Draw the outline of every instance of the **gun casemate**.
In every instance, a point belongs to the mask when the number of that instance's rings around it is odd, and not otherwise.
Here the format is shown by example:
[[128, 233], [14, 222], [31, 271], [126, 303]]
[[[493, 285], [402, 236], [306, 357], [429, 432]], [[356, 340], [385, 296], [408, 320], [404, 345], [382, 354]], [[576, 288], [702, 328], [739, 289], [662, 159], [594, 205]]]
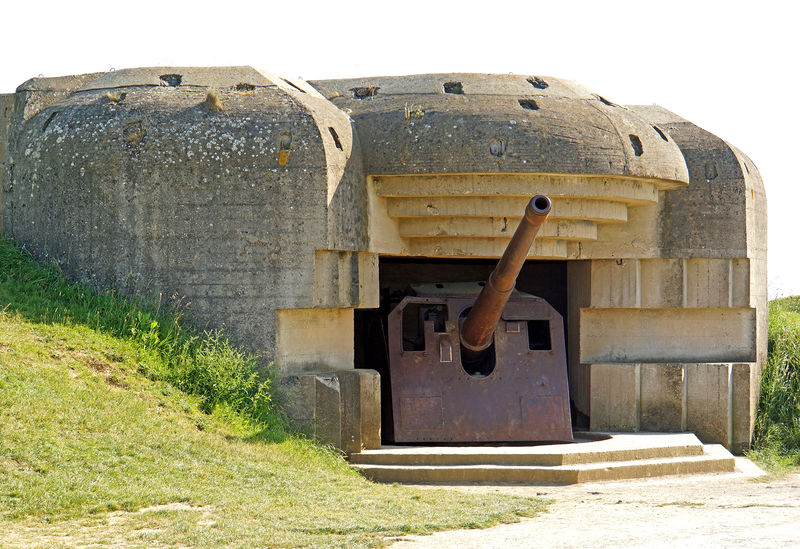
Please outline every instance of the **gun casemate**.
[[500, 261], [486, 282], [421, 284], [412, 286], [412, 295], [405, 297], [389, 315], [389, 362], [392, 392], [393, 432], [395, 442], [469, 442], [494, 441], [572, 440], [563, 323], [561, 315], [543, 299], [516, 291], [514, 286], [535, 237], [550, 211], [551, 203], [547, 196], [537, 195], [528, 202], [522, 219]]

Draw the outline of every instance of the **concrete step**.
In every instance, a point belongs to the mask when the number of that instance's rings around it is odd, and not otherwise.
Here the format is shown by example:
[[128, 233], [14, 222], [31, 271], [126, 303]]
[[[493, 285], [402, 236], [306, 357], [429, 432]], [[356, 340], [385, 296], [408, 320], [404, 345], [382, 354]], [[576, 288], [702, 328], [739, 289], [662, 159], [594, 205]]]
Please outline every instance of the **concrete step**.
[[603, 434], [590, 433], [594, 438], [581, 438], [577, 434], [575, 441], [568, 443], [515, 446], [511, 445], [499, 446], [385, 446], [377, 450], [366, 450], [350, 456], [351, 463], [369, 465], [437, 466], [444, 465], [490, 465], [553, 466], [647, 459], [698, 456], [703, 455], [703, 445], [693, 433], [637, 433]]
[[[676, 475], [734, 472], [735, 459], [722, 445], [703, 445], [692, 434], [662, 435], [638, 434], [614, 434], [608, 440], [580, 443], [532, 446], [480, 447], [394, 447], [351, 455], [351, 462], [364, 476], [379, 482], [425, 483], [559, 483], [563, 484]], [[667, 447], [659, 437], [670, 437], [679, 444]]]

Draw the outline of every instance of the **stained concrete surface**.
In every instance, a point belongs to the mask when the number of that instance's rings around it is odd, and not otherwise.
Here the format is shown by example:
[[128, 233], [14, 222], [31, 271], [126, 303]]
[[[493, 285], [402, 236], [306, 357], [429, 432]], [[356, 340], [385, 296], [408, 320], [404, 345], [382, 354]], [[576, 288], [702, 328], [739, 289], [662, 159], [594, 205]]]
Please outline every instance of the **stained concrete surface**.
[[747, 548], [800, 547], [800, 472], [778, 480], [763, 480], [756, 478], [757, 468], [744, 458], [737, 458], [737, 472], [732, 474], [679, 477], [666, 479], [611, 482], [564, 486], [466, 486], [453, 488], [468, 492], [496, 492], [554, 499], [546, 512], [515, 524], [507, 524], [484, 530], [466, 530], [442, 532], [429, 536], [410, 536], [392, 545], [393, 549], [457, 547], [461, 549], [515, 547], [560, 548], [590, 547], [595, 548], [658, 548], [662, 547]]

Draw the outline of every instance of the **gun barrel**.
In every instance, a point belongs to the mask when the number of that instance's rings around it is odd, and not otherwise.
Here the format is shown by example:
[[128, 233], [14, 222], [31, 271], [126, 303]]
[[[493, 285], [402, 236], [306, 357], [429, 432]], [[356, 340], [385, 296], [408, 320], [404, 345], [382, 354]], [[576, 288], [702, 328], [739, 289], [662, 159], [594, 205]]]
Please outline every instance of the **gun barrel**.
[[461, 328], [461, 345], [469, 353], [479, 353], [491, 345], [496, 324], [497, 324], [514, 287], [517, 278], [539, 229], [549, 215], [551, 208], [551, 199], [544, 195], [536, 195], [529, 201], [522, 219], [503, 255], [472, 307]]

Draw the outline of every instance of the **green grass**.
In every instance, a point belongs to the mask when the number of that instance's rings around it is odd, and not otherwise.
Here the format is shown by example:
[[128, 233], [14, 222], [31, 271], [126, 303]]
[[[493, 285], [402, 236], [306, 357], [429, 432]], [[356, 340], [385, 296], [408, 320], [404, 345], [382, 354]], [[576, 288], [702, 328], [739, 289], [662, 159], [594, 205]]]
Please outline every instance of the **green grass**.
[[748, 455], [771, 471], [800, 466], [800, 295], [772, 300], [769, 305], [769, 317], [768, 360], [762, 371], [760, 396], [755, 429], [754, 448]]
[[305, 546], [358, 547], [378, 545], [395, 536], [453, 528], [484, 527], [534, 514], [543, 508], [542, 500], [498, 495], [470, 495], [448, 490], [423, 490], [370, 483], [351, 470], [341, 456], [287, 430], [271, 401], [270, 380], [258, 376], [255, 359], [233, 349], [219, 333], [201, 334], [183, 326], [179, 308], [145, 304], [68, 283], [55, 269], [41, 269], [7, 240], [0, 244], [0, 547], [52, 547], [86, 545], [144, 547], [301, 547]]
[[86, 327], [132, 343], [139, 359], [139, 370], [148, 377], [166, 381], [183, 390], [199, 397], [201, 409], [210, 413], [217, 405], [224, 405], [259, 422], [278, 424], [270, 398], [270, 378], [259, 375], [256, 358], [234, 349], [220, 332], [199, 333], [184, 325], [183, 316], [185, 309], [178, 299], [144, 301], [138, 298], [121, 296], [112, 291], [99, 292], [89, 286], [69, 282], [55, 266], [41, 267], [26, 253], [6, 239], [0, 239], [0, 306], [34, 322]]

